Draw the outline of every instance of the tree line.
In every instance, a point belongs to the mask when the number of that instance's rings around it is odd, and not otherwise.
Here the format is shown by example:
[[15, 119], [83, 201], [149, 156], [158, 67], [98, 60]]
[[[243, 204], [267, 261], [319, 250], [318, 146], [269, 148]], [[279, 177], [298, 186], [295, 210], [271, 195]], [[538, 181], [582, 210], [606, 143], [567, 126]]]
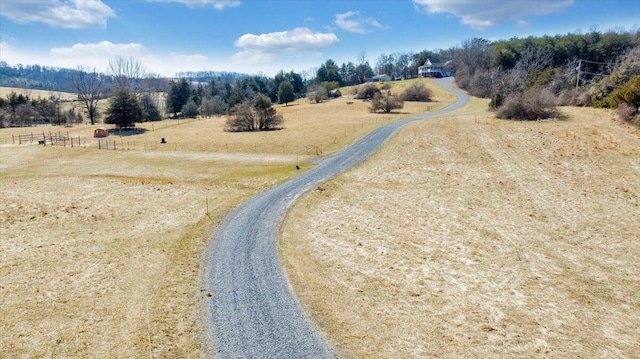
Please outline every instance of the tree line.
[[[475, 96], [491, 98], [491, 106], [502, 118], [537, 119], [553, 115], [555, 105], [565, 104], [590, 106], [615, 107], [622, 103], [629, 103], [636, 115], [638, 107], [633, 79], [640, 74], [638, 69], [640, 38], [639, 32], [609, 31], [602, 33], [594, 29], [588, 33], [522, 38], [494, 41], [478, 38], [466, 40], [449, 49], [403, 53], [380, 54], [374, 67], [366, 60], [365, 52], [361, 52], [356, 60], [339, 64], [330, 58], [314, 69], [301, 73], [281, 71], [273, 77], [232, 73], [200, 72], [184, 73], [184, 77], [176, 79], [164, 79], [147, 73], [141, 64], [132, 59], [117, 59], [111, 62], [106, 74], [80, 67], [75, 70], [57, 70], [36, 66], [19, 66], [9, 70], [5, 63], [0, 63], [0, 78], [7, 82], [10, 73], [27, 74], [39, 74], [42, 78], [24, 76], [25, 85], [33, 81], [44, 84], [49, 73], [62, 72], [68, 77], [57, 87], [69, 89], [78, 94], [90, 123], [95, 123], [100, 116], [97, 105], [100, 100], [112, 98], [105, 116], [106, 121], [124, 127], [132, 126], [137, 122], [158, 120], [167, 117], [220, 116], [263, 107], [266, 99], [273, 103], [287, 104], [303, 96], [319, 103], [331, 96], [340, 96], [339, 87], [359, 85], [368, 82], [377, 74], [387, 74], [394, 80], [418, 77], [418, 68], [429, 59], [434, 63], [450, 62], [459, 86]], [[10, 107], [10, 114], [15, 113], [15, 107]]]
[[79, 123], [83, 121], [82, 115], [73, 107], [63, 110], [61, 105], [65, 102], [59, 95], [53, 94], [46, 98], [33, 98], [27, 95], [10, 92], [5, 98], [0, 97], [0, 127], [17, 126], [32, 126], [42, 124], [53, 124], [58, 125]]
[[591, 106], [616, 108], [622, 103], [629, 105], [627, 112], [633, 112], [628, 118], [637, 117], [640, 104], [640, 89], [635, 84], [640, 73], [640, 32], [609, 31], [602, 33], [594, 29], [590, 33], [537, 37], [517, 38], [492, 42], [481, 38], [467, 40], [454, 50], [455, 78], [458, 85], [476, 97], [491, 98], [490, 106], [500, 118], [533, 120], [557, 116], [555, 106], [563, 105]]

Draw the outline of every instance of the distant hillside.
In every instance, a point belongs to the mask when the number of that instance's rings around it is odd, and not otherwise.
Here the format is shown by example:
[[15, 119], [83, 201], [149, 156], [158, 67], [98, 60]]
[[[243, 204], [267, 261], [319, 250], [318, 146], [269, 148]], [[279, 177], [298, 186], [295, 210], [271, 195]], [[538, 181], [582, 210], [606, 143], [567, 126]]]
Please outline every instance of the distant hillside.
[[0, 62], [0, 87], [10, 87], [32, 89], [67, 92], [75, 92], [72, 84], [71, 79], [76, 70], [48, 67], [37, 65], [24, 65], [20, 64], [15, 66], [10, 66], [5, 62]]
[[176, 73], [176, 78], [185, 78], [187, 81], [208, 83], [213, 80], [220, 81], [227, 83], [232, 84], [239, 80], [242, 80], [250, 76], [250, 75], [242, 73], [219, 71], [189, 71], [187, 72], [180, 72]]
[[32, 99], [47, 99], [52, 96], [56, 96], [65, 101], [74, 101], [78, 99], [77, 93], [57, 91], [51, 90], [29, 89], [22, 87], [17, 88], [15, 87], [8, 87], [0, 86], [0, 98], [4, 98], [8, 97], [10, 93], [14, 92], [17, 94], [21, 94], [27, 96]]
[[[19, 64], [15, 66], [9, 66], [5, 61], [0, 61], [0, 87], [6, 87], [52, 91], [69, 92], [76, 92], [71, 79], [78, 70], [36, 65], [25, 65]], [[191, 82], [196, 82], [207, 83], [214, 80], [232, 84], [239, 80], [249, 77], [249, 75], [235, 72], [213, 71], [191, 71], [189, 72], [180, 72], [176, 74], [176, 78], [184, 78]], [[107, 82], [105, 87], [109, 87], [110, 77], [103, 78]]]

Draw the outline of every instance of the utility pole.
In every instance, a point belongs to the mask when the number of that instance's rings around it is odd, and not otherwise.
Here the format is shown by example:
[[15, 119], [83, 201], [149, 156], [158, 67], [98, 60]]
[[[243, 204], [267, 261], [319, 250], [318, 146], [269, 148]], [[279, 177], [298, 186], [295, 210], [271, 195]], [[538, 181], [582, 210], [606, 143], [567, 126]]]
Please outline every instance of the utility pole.
[[582, 60], [580, 58], [578, 65], [576, 69], [577, 71], [576, 89], [577, 91], [578, 89], [580, 79], [581, 69], [581, 62]]

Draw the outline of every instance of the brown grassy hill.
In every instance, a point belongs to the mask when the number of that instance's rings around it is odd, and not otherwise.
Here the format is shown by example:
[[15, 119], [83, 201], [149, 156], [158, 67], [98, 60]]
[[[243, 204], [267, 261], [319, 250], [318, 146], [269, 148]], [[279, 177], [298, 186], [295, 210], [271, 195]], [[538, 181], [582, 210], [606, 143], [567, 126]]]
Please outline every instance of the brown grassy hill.
[[567, 121], [513, 122], [498, 120], [484, 110], [487, 104], [476, 99], [474, 104], [444, 117], [413, 124], [400, 131], [386, 146], [365, 163], [301, 198], [288, 215], [280, 243], [282, 260], [295, 289], [342, 358], [448, 358], [533, 357], [538, 358], [605, 357], [634, 358], [640, 351], [637, 329], [640, 325], [640, 165], [640, 132], [613, 121], [611, 111], [563, 107]]

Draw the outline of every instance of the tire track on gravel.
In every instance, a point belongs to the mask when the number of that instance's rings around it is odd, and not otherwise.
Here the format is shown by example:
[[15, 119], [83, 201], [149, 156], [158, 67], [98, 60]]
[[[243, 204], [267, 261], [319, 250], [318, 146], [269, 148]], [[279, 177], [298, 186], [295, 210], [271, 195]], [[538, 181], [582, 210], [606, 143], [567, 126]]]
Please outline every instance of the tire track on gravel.
[[228, 215], [215, 233], [207, 254], [207, 262], [204, 272], [204, 287], [214, 295], [206, 299], [208, 339], [212, 342], [216, 358], [333, 358], [332, 350], [318, 332], [293, 295], [278, 261], [275, 238], [279, 224], [285, 212], [300, 195], [341, 172], [359, 163], [375, 151], [402, 126], [408, 123], [429, 118], [457, 109], [468, 102], [469, 97], [461, 91], [451, 87], [452, 78], [436, 80], [438, 84], [457, 95], [457, 102], [441, 110], [392, 123], [376, 129], [344, 150], [319, 160], [318, 166], [291, 180], [254, 197], [240, 205]]

